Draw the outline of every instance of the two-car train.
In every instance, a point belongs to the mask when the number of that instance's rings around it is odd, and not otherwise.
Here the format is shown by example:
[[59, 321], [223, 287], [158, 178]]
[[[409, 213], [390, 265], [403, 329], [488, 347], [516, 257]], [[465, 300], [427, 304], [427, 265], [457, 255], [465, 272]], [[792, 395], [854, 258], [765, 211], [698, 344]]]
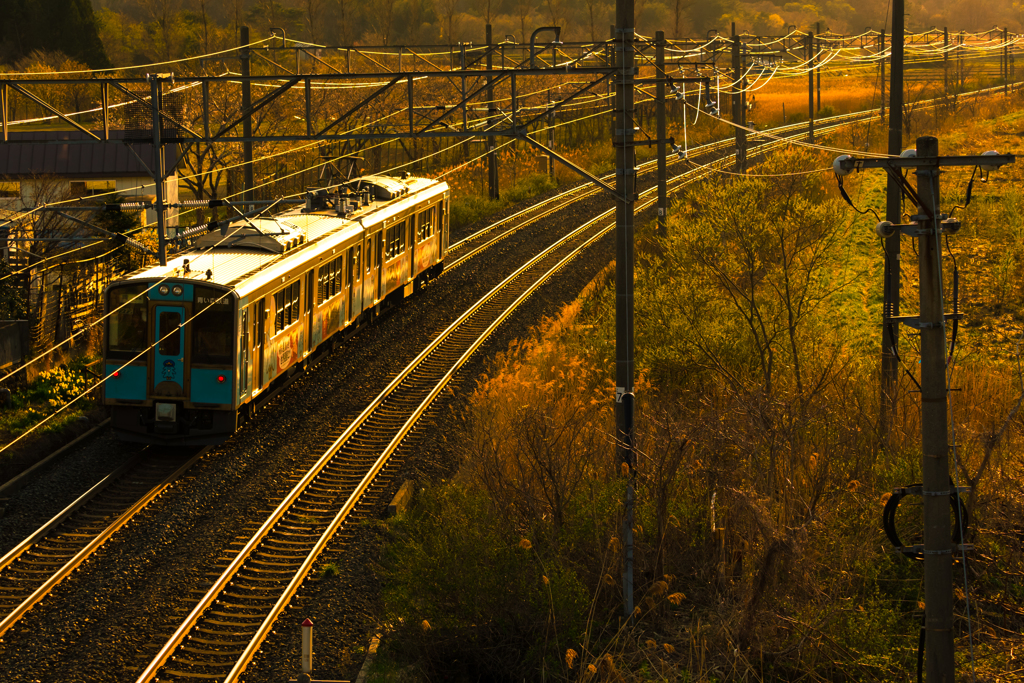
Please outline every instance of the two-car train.
[[111, 284], [105, 292], [106, 311], [104, 402], [110, 410], [114, 431], [124, 440], [185, 445], [216, 443], [228, 437], [261, 400], [323, 345], [369, 320], [391, 299], [408, 297], [418, 285], [441, 272], [448, 244], [449, 186], [444, 182], [405, 175], [401, 178], [366, 176], [350, 182], [336, 195], [323, 190], [308, 192], [305, 207], [271, 217], [239, 218], [220, 230], [212, 229], [165, 266], [147, 267]]

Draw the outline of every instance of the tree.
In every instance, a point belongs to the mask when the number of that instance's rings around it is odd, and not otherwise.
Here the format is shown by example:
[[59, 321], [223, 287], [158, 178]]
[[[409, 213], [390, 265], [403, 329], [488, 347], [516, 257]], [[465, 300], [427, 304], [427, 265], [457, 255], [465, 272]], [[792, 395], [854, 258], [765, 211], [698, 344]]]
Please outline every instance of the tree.
[[459, 27], [460, 21], [457, 15], [460, 3], [460, 0], [437, 0], [444, 28], [445, 38], [449, 47], [455, 43], [455, 34]]
[[515, 5], [516, 13], [520, 20], [521, 26], [521, 40], [525, 43], [528, 38], [526, 31], [526, 21], [533, 9], [533, 0], [516, 0]]
[[380, 39], [381, 44], [388, 45], [390, 41], [396, 0], [379, 0], [375, 3], [371, 18], [371, 22]]
[[585, 0], [587, 6], [590, 26], [590, 37], [592, 42], [597, 42], [597, 36], [595, 18], [595, 11], [599, 5], [599, 0]]
[[314, 43], [318, 43], [320, 38], [319, 31], [325, 6], [326, 0], [303, 0], [302, 4], [304, 19], [309, 36], [310, 41]]
[[[801, 398], [814, 393], [831, 367], [828, 353], [819, 348], [829, 331], [819, 327], [817, 314], [846, 279], [832, 275], [837, 246], [843, 234], [844, 212], [813, 176], [786, 175], [707, 183], [690, 195], [678, 222], [687, 229], [673, 232], [666, 246], [665, 276], [677, 284], [661, 292], [646, 320], [655, 325], [663, 318], [670, 326], [682, 323], [660, 311], [680, 311], [684, 329], [666, 330], [666, 348], [721, 377], [739, 393], [757, 394], [771, 399], [779, 390]], [[764, 165], [767, 173], [790, 171], [810, 164], [799, 154], [782, 154]], [[645, 320], [638, 308], [637, 321]]]
[[0, 50], [5, 61], [12, 62], [36, 50], [60, 51], [92, 68], [105, 68], [111, 66], [99, 36], [99, 31], [90, 0], [0, 0], [0, 12], [4, 18], [0, 25]]

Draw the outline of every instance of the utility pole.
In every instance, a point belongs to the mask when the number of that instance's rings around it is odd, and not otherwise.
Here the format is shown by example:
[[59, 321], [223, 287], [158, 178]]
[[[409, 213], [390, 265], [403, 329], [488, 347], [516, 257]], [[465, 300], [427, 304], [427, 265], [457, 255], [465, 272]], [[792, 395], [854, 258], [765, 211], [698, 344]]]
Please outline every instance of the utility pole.
[[[901, 261], [901, 249], [899, 233], [885, 238], [885, 248], [882, 326], [882, 372], [880, 430], [883, 439], [888, 443], [890, 421], [895, 419], [897, 403], [897, 385], [899, 373], [898, 350], [898, 326], [893, 323], [893, 318], [900, 315]], [[904, 0], [893, 0], [893, 19], [890, 106], [887, 154], [892, 157], [899, 156], [902, 150], [903, 83], [904, 61]], [[886, 219], [894, 224], [900, 223], [902, 214], [902, 192], [897, 180], [889, 175], [886, 193]]]
[[949, 95], [949, 38], [948, 27], [944, 27], [943, 31], [944, 37], [944, 48], [943, 55], [944, 63], [943, 67], [944, 73], [944, 92], [947, 99]]
[[814, 144], [814, 118], [815, 114], [814, 107], [814, 74], [815, 70], [814, 37], [812, 32], [808, 32], [807, 38], [808, 78], [808, 94], [809, 110], [808, 114], [809, 124], [809, 142]]
[[926, 679], [928, 683], [954, 681], [954, 656], [952, 586], [952, 551], [949, 493], [950, 487], [946, 371], [946, 335], [942, 288], [938, 145], [937, 138], [926, 136], [917, 139], [917, 158], [931, 162], [917, 169], [917, 182], [922, 211], [918, 241], [920, 284], [920, 303], [922, 466], [924, 531], [925, 619], [925, 661]]
[[243, 136], [247, 139], [243, 144], [243, 202], [247, 203], [244, 210], [249, 212], [254, 208], [251, 203], [254, 199], [253, 190], [254, 185], [253, 172], [252, 116], [251, 107], [251, 84], [248, 78], [251, 74], [250, 66], [249, 33], [249, 27], [244, 25], [240, 27], [242, 89], [243, 129]]
[[[657, 210], [658, 218], [658, 233], [662, 236], [667, 235], [667, 205], [666, 110], [665, 36], [663, 31], [657, 31], [655, 42], [656, 84], [656, 95], [655, 99], [656, 115], [658, 206]], [[684, 108], [683, 117], [687, 115]]]
[[[494, 136], [487, 136], [487, 148], [488, 152], [487, 159], [489, 186], [489, 198], [494, 200], [499, 198], [498, 169], [495, 140]], [[493, 76], [487, 75], [488, 129], [493, 129], [497, 122], [497, 112], [494, 95], [493, 84]], [[486, 27], [486, 38], [487, 48], [486, 67], [489, 73], [493, 69], [492, 59], [492, 28], [489, 23]]]
[[[817, 102], [816, 111], [820, 112], [821, 106], [821, 69], [816, 69], [817, 73]], [[819, 36], [817, 43], [819, 50], [821, 46], [820, 31], [820, 22], [816, 22], [815, 27], [815, 33]]]
[[[548, 113], [547, 117], [548, 127], [548, 148], [553, 150], [554, 146], [554, 111], [552, 108], [550, 89], [547, 93], [548, 101]], [[549, 153], [548, 158], [548, 174], [550, 179], [554, 181], [555, 158], [553, 153]]]
[[167, 261], [166, 240], [166, 209], [164, 197], [165, 163], [165, 156], [162, 138], [162, 124], [160, 111], [162, 104], [162, 81], [167, 77], [162, 74], [149, 74], [148, 78], [151, 86], [151, 104], [153, 135], [153, 176], [155, 188], [155, 198], [156, 227], [158, 238], [158, 256], [161, 266], [166, 266]]
[[1004, 76], [1004, 96], [1008, 95], [1009, 73], [1009, 55], [1008, 36], [1008, 32], [1005, 27], [1002, 32], [1003, 48]]
[[735, 91], [732, 95], [732, 121], [737, 124], [734, 128], [735, 132], [735, 169], [737, 173], [746, 173], [746, 131], [742, 128], [744, 124], [743, 83], [743, 69], [740, 36], [735, 33], [735, 22], [732, 26], [732, 62]]
[[636, 464], [633, 448], [634, 330], [634, 212], [635, 190], [634, 115], [634, 0], [617, 0], [614, 44], [617, 52], [616, 67], [615, 127], [613, 141], [616, 151], [616, 331], [616, 369], [615, 410], [617, 429], [617, 456], [628, 468], [623, 525], [624, 550], [623, 593], [625, 619], [632, 619], [634, 605], [633, 586], [633, 535]]
[[886, 60], [884, 56], [885, 48], [885, 30], [883, 29], [880, 34], [880, 53], [882, 56], [880, 60], [880, 64], [881, 74], [880, 78], [881, 98], [881, 119], [885, 120], [886, 104], [886, 81], [885, 66]]
[[1001, 155], [990, 152], [980, 156], [939, 157], [937, 138], [926, 136], [917, 139], [916, 156], [878, 159], [853, 159], [844, 154], [832, 166], [841, 177], [857, 169], [880, 168], [901, 177], [904, 170], [914, 170], [917, 178], [916, 195], [907, 184], [902, 189], [919, 208], [908, 225], [885, 221], [876, 226], [876, 232], [883, 236], [906, 234], [917, 239], [919, 263], [919, 315], [901, 316], [893, 321], [916, 328], [920, 333], [920, 367], [922, 455], [921, 464], [921, 488], [923, 519], [923, 545], [900, 549], [916, 551], [923, 558], [925, 591], [925, 680], [929, 683], [953, 683], [955, 676], [953, 621], [953, 555], [966, 549], [953, 546], [950, 502], [953, 492], [950, 484], [946, 371], [947, 367], [946, 321], [959, 314], [945, 315], [942, 275], [942, 240], [944, 235], [956, 234], [960, 223], [939, 213], [939, 170], [946, 166], [979, 167], [983, 173], [1016, 160], [1013, 155]]

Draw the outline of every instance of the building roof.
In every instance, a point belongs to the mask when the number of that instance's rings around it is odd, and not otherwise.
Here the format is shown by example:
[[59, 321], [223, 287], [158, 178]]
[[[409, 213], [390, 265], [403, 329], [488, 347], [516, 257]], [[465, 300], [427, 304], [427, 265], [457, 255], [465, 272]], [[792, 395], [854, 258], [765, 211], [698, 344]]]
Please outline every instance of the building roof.
[[[6, 143], [0, 139], [0, 176], [19, 177], [42, 175], [53, 175], [70, 178], [108, 178], [149, 176], [146, 166], [153, 168], [153, 143], [131, 142], [135, 155], [124, 140], [124, 130], [110, 131], [110, 142], [95, 142], [79, 130], [67, 131], [10, 132]], [[169, 175], [173, 173], [178, 161], [178, 144], [168, 142], [165, 146], [165, 174]], [[136, 154], [146, 163], [144, 167]], [[101, 131], [94, 131], [101, 137]]]

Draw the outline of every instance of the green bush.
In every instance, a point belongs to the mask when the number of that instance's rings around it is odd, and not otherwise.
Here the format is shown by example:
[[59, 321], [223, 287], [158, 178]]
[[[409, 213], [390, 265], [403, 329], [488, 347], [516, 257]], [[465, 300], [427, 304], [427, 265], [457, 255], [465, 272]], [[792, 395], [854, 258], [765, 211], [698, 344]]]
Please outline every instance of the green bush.
[[517, 681], [534, 676], [546, 658], [548, 668], [558, 669], [564, 651], [579, 639], [585, 627], [589, 599], [588, 592], [574, 571], [557, 560], [542, 559], [543, 552], [519, 536], [498, 518], [484, 494], [451, 483], [425, 490], [406, 517], [389, 522], [390, 540], [384, 560], [386, 619], [396, 630], [388, 639], [392, 653], [418, 660], [428, 678], [439, 677]]

